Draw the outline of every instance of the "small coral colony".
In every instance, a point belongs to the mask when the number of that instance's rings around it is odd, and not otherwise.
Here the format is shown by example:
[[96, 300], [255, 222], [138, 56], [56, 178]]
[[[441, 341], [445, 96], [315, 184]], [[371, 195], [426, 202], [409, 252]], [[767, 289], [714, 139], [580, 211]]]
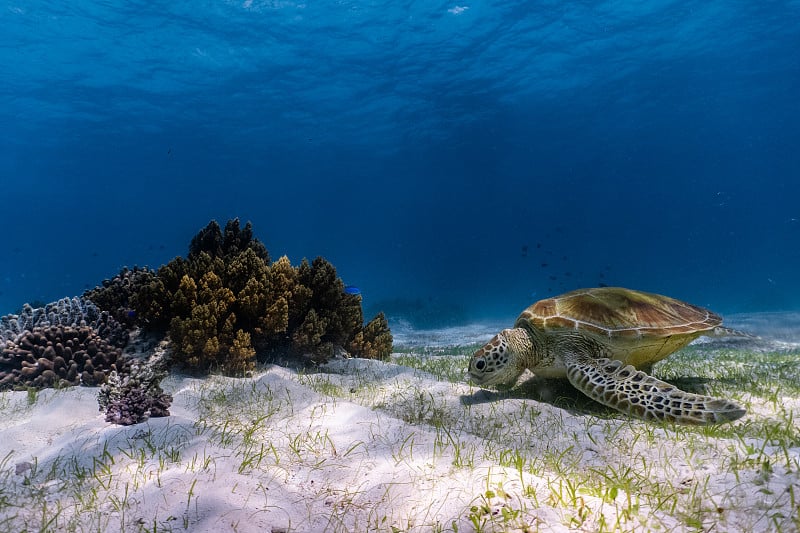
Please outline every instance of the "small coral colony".
[[[0, 390], [60, 387], [75, 385], [100, 386], [99, 402], [108, 422], [129, 425], [157, 416], [167, 416], [171, 398], [158, 384], [172, 366], [193, 373], [219, 372], [240, 377], [254, 369], [256, 362], [291, 356], [312, 364], [319, 363], [344, 352], [357, 357], [384, 359], [391, 353], [392, 335], [382, 312], [364, 325], [360, 291], [347, 290], [332, 264], [321, 257], [293, 266], [285, 255], [273, 263], [265, 246], [254, 236], [249, 222], [242, 228], [237, 218], [222, 228], [213, 220], [192, 239], [187, 258], [178, 257], [156, 270], [145, 268], [124, 269], [117, 275], [79, 297], [63, 299], [39, 308], [26, 304], [19, 313], [0, 317]], [[153, 338], [158, 345], [149, 361], [135, 356], [130, 348], [131, 338]]]

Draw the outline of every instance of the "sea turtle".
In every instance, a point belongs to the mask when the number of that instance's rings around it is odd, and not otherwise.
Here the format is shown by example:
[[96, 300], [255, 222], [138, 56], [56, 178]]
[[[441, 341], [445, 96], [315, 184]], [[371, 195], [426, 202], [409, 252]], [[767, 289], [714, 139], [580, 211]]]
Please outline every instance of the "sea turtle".
[[617, 287], [603, 287], [577, 290], [539, 301], [523, 311], [512, 329], [505, 329], [474, 353], [469, 364], [469, 376], [479, 386], [513, 385], [526, 368], [542, 377], [566, 377], [573, 386], [594, 400], [625, 413], [644, 419], [669, 421], [686, 424], [709, 424], [736, 420], [745, 414], [745, 409], [730, 401], [686, 392], [647, 374], [652, 365], [701, 336], [751, 336], [741, 332], [722, 327], [722, 318], [709, 310], [665, 296]]

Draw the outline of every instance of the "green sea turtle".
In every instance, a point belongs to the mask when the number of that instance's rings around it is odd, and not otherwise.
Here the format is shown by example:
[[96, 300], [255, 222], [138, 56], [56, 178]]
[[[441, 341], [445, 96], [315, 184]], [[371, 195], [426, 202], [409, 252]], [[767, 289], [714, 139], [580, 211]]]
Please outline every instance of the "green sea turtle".
[[745, 414], [745, 409], [730, 401], [686, 392], [648, 375], [647, 371], [656, 363], [700, 336], [751, 336], [722, 326], [721, 317], [706, 309], [664, 296], [622, 288], [604, 287], [578, 290], [537, 302], [522, 312], [512, 329], [505, 329], [474, 353], [469, 364], [469, 376], [478, 386], [513, 385], [526, 368], [542, 377], [566, 377], [573, 386], [594, 400], [625, 413], [644, 419], [669, 421], [686, 424], [709, 424], [736, 420]]

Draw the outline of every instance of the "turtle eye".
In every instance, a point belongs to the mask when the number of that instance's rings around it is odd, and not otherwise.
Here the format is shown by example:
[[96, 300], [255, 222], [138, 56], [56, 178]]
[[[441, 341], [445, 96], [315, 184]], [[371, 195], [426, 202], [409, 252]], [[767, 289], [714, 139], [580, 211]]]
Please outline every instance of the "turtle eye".
[[479, 359], [475, 364], [476, 369], [481, 371], [485, 369], [486, 363], [483, 359]]

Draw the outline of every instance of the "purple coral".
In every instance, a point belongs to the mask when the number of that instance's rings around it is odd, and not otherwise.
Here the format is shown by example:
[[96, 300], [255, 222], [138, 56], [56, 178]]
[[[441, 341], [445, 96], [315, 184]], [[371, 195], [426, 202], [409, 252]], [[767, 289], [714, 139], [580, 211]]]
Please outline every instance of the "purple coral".
[[0, 389], [13, 389], [27, 386], [46, 387], [76, 385], [80, 384], [94, 386], [105, 382], [107, 375], [112, 371], [125, 371], [128, 364], [122, 353], [122, 349], [103, 338], [89, 326], [78, 327], [56, 325], [44, 327], [35, 327], [31, 330], [24, 331], [12, 341], [6, 341], [0, 352]]
[[151, 417], [169, 416], [169, 408], [173, 398], [161, 389], [160, 382], [167, 374], [169, 356], [165, 348], [165, 343], [161, 343], [154, 354], [147, 362], [139, 361], [134, 362], [126, 373], [112, 372], [106, 383], [102, 385], [98, 397], [99, 411], [105, 411], [105, 421], [121, 425], [132, 425], [145, 421]]

